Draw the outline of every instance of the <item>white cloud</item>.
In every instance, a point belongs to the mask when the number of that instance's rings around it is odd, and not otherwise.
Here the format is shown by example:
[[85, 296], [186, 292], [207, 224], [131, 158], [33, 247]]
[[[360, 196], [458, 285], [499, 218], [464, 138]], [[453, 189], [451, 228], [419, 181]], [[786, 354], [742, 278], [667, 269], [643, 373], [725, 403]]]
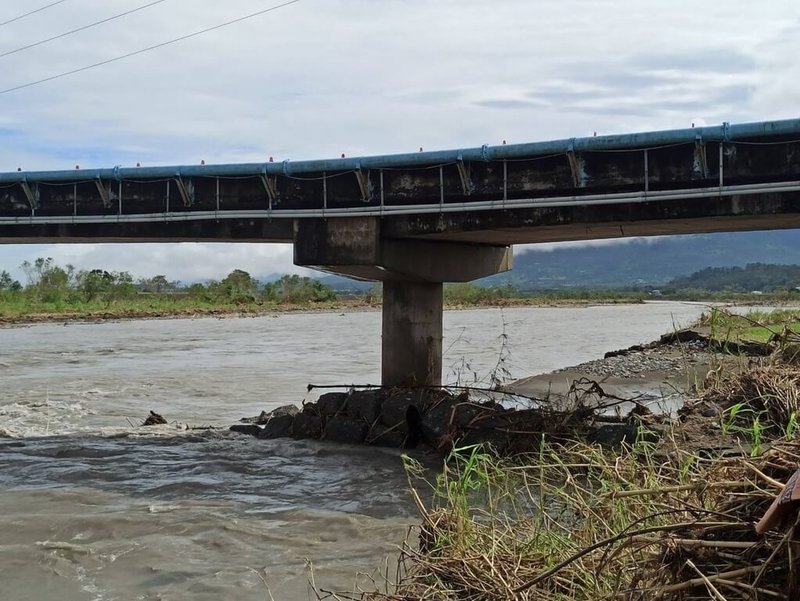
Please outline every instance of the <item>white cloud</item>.
[[[255, 161], [322, 157], [477, 146], [506, 139], [509, 143], [615, 132], [684, 127], [690, 124], [747, 121], [796, 116], [800, 87], [793, 58], [800, 52], [800, 5], [792, 0], [775, 0], [768, 6], [742, 0], [720, 3], [688, 1], [580, 0], [441, 0], [433, 3], [420, 0], [303, 0], [297, 4], [171, 46], [41, 85], [0, 96], [0, 171], [119, 165]], [[169, 0], [119, 20], [0, 60], [0, 90], [120, 55], [268, 7], [264, 0], [178, 2]], [[213, 269], [228, 270], [253, 260], [285, 269], [290, 264], [287, 251], [239, 245], [211, 250], [206, 246], [169, 246], [163, 255], [147, 245], [128, 247], [99, 246], [78, 257], [76, 247], [52, 247], [53, 256], [113, 262], [121, 269], [174, 271], [171, 277], [190, 278]], [[74, 0], [0, 29], [0, 53], [140, 5], [142, 0]], [[0, 22], [31, 9], [28, 0], [6, 0], [0, 9]], [[22, 251], [0, 247], [0, 265], [7, 264]]]

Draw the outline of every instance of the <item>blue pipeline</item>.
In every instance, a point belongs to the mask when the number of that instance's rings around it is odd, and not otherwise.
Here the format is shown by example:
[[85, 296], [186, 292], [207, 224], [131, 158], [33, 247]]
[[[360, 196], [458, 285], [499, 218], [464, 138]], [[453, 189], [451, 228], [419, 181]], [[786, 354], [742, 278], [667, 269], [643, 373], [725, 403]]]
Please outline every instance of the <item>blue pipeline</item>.
[[740, 124], [730, 124], [650, 132], [565, 139], [541, 142], [480, 147], [458, 150], [450, 150], [337, 159], [310, 160], [291, 162], [177, 166], [124, 168], [120, 167], [92, 170], [41, 171], [0, 173], [0, 183], [29, 182], [70, 182], [90, 180], [140, 180], [182, 177], [234, 177], [268, 175], [295, 175], [326, 172], [338, 172], [365, 169], [428, 167], [433, 165], [453, 163], [457, 161], [485, 161], [528, 158], [545, 155], [592, 151], [638, 149], [681, 143], [733, 141], [766, 136], [800, 135], [800, 118]]

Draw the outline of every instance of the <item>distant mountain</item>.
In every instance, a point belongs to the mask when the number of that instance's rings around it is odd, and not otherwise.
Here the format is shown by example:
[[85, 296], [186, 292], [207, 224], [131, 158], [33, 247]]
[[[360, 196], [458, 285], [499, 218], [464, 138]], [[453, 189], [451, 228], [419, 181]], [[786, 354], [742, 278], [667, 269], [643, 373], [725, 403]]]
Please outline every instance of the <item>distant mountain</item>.
[[696, 290], [745, 292], [758, 291], [794, 290], [800, 287], [800, 265], [781, 265], [775, 264], [753, 263], [743, 267], [710, 267], [686, 276], [674, 279], [663, 286], [664, 291]]
[[[312, 279], [317, 280], [340, 293], [362, 293], [367, 291], [374, 286], [374, 282], [367, 282], [346, 277], [314, 271], [309, 275]], [[263, 284], [276, 282], [282, 278], [284, 274], [274, 272], [269, 274], [255, 276], [258, 281]]]
[[573, 245], [557, 247], [551, 250], [538, 250], [534, 247], [515, 255], [513, 271], [478, 280], [478, 285], [493, 286], [510, 284], [521, 290], [533, 290], [567, 288], [661, 287], [671, 280], [711, 267], [743, 267], [751, 263], [800, 264], [800, 230], [778, 230], [774, 231], [711, 234], [637, 239], [599, 245]]

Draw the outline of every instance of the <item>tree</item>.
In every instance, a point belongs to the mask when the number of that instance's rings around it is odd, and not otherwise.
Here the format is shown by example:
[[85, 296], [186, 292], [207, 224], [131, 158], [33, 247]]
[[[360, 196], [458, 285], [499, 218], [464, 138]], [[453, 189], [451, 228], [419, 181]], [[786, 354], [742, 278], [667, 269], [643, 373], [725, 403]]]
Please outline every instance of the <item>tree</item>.
[[137, 291], [130, 273], [126, 271], [119, 272], [111, 272], [114, 279], [113, 297], [117, 298], [129, 298], [136, 295]]
[[209, 284], [209, 291], [218, 299], [236, 302], [251, 302], [255, 300], [258, 292], [258, 282], [250, 276], [248, 272], [236, 269], [219, 282], [213, 282]]
[[158, 294], [166, 292], [172, 292], [177, 288], [177, 284], [174, 282], [169, 282], [165, 275], [157, 275], [150, 278], [141, 278], [138, 283], [141, 289], [148, 292], [152, 292]]
[[99, 269], [80, 272], [77, 277], [79, 290], [87, 301], [93, 300], [103, 295], [107, 295], [113, 288], [114, 284], [114, 277], [109, 272]]
[[28, 288], [36, 297], [45, 302], [58, 302], [64, 300], [68, 293], [75, 271], [73, 265], [67, 265], [65, 269], [57, 265], [51, 257], [44, 258], [40, 257], [32, 263], [25, 261], [20, 266], [28, 280]]
[[743, 267], [710, 267], [684, 277], [674, 279], [665, 285], [664, 289], [668, 291], [687, 290], [691, 289], [718, 292], [736, 292], [745, 293], [755, 290], [765, 291], [786, 290], [792, 289], [800, 283], [800, 265], [784, 265], [757, 263], [752, 263]]
[[100, 269], [95, 269], [88, 271], [81, 271], [75, 277], [75, 287], [86, 301], [102, 299], [108, 302], [117, 299], [128, 298], [136, 294], [136, 289], [134, 285], [132, 276], [127, 272], [110, 272]]
[[266, 285], [264, 290], [265, 296], [271, 300], [277, 300], [283, 302], [299, 303], [308, 302], [321, 302], [336, 299], [336, 292], [330, 287], [317, 280], [293, 274], [294, 275], [284, 275], [280, 280]]
[[209, 300], [210, 297], [209, 288], [201, 283], [193, 283], [185, 289], [186, 292], [190, 298], [204, 300]]
[[7, 271], [3, 270], [4, 271], [0, 271], [0, 291], [10, 291], [14, 292], [19, 291], [22, 287], [19, 281], [13, 279]]

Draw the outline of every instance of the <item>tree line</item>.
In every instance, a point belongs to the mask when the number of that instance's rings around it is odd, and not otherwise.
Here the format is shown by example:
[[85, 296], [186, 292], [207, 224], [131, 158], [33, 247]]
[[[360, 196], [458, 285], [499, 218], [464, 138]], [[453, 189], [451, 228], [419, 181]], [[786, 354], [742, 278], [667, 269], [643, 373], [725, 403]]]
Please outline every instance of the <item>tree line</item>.
[[[303, 304], [336, 300], [337, 294], [333, 288], [316, 279], [294, 275], [285, 275], [273, 282], [260, 282], [244, 270], [236, 269], [220, 280], [187, 284], [170, 280], [164, 275], [136, 279], [128, 272], [99, 269], [79, 270], [71, 265], [59, 265], [51, 257], [24, 262], [19, 268], [24, 275], [24, 282], [16, 281], [7, 270], [0, 270], [0, 300], [6, 307], [15, 303], [19, 306], [49, 305], [104, 304], [126, 301], [176, 302], [180, 299], [188, 304], [229, 305], [274, 303]], [[662, 287], [663, 294], [675, 298], [687, 298], [708, 293], [748, 293], [755, 290], [771, 293], [786, 291], [800, 293], [800, 265], [781, 265], [754, 263], [743, 267], [719, 267], [703, 269], [688, 276], [674, 279]], [[527, 297], [510, 285], [492, 286], [465, 283], [445, 285], [444, 297], [447, 304], [490, 304], [513, 298]], [[624, 293], [625, 289], [594, 290], [589, 287], [554, 291], [549, 294], [541, 290], [536, 296], [552, 296], [556, 298], [611, 298]], [[380, 284], [376, 284], [363, 295], [367, 302], [379, 302], [383, 292]]]
[[673, 279], [662, 288], [666, 292], [679, 292], [689, 290], [703, 290], [713, 292], [739, 292], [743, 293], [755, 291], [769, 292], [784, 291], [792, 291], [800, 287], [800, 265], [788, 265], [757, 263], [752, 263], [742, 267], [710, 267], [696, 272], [688, 276]]
[[51, 304], [100, 301], [107, 302], [127, 300], [144, 296], [185, 297], [211, 303], [257, 303], [262, 302], [295, 303], [322, 302], [336, 299], [336, 293], [332, 288], [314, 279], [297, 275], [285, 275], [275, 282], [262, 283], [245, 271], [236, 268], [221, 280], [184, 285], [176, 281], [171, 281], [164, 275], [135, 279], [128, 271], [109, 271], [102, 269], [78, 270], [72, 265], [59, 266], [51, 257], [39, 257], [32, 262], [26, 261], [19, 266], [25, 277], [25, 283], [15, 280], [7, 270], [0, 270], [0, 299], [22, 299]]

